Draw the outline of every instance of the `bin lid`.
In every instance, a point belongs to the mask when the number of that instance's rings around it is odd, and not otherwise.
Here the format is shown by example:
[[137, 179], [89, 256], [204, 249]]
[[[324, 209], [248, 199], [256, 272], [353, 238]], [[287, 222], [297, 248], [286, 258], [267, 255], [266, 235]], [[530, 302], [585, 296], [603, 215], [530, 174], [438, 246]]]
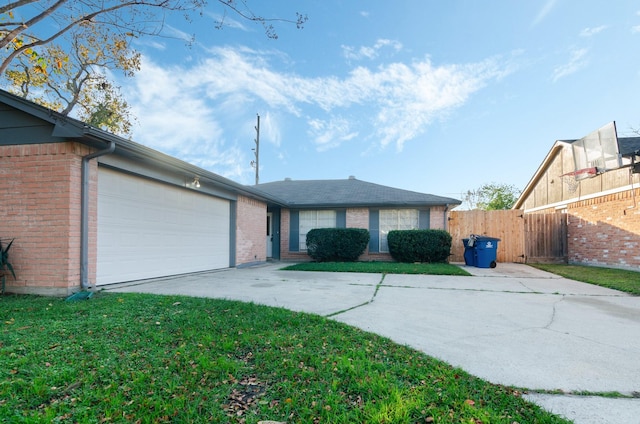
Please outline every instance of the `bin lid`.
[[483, 241], [501, 241], [501, 239], [493, 237], [485, 236], [476, 236], [475, 239], [480, 242]]

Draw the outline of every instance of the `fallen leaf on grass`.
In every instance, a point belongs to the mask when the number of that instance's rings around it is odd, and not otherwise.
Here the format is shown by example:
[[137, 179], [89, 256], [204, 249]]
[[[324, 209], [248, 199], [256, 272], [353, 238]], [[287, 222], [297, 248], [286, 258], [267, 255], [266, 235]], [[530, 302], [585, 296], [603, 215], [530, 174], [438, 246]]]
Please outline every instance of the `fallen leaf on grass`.
[[231, 415], [241, 416], [258, 402], [259, 398], [265, 394], [266, 390], [266, 384], [257, 380], [257, 378], [252, 376], [233, 381], [240, 387], [238, 387], [233, 389], [228, 399], [228, 403], [222, 406], [226, 412]]

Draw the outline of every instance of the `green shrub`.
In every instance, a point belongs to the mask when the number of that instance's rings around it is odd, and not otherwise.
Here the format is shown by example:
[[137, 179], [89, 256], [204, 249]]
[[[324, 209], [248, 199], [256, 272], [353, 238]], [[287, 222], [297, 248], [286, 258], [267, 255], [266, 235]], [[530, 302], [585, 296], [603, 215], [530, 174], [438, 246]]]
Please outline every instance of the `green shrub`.
[[317, 261], [344, 261], [351, 262], [356, 261], [365, 250], [369, 241], [370, 236], [368, 230], [356, 228], [322, 228], [318, 229], [313, 229], [308, 232], [306, 238], [307, 254]]
[[450, 255], [452, 239], [451, 235], [447, 232], [443, 230], [393, 230], [388, 233], [387, 238], [390, 254], [396, 261], [409, 263], [418, 262], [447, 262]]

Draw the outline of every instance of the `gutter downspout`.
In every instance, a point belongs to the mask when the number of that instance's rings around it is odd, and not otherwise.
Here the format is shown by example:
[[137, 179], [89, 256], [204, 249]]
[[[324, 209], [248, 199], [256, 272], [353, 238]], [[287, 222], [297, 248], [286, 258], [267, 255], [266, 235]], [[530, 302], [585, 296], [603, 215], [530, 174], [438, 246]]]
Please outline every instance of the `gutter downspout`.
[[89, 191], [89, 161], [94, 158], [112, 153], [114, 152], [116, 146], [115, 141], [111, 140], [107, 148], [92, 153], [82, 157], [81, 174], [81, 244], [80, 271], [81, 289], [89, 289], [88, 276], [88, 223], [89, 215], [88, 211]]
[[443, 217], [443, 227], [445, 231], [448, 231], [448, 220], [447, 213], [449, 209], [450, 205], [451, 204], [445, 204], [444, 212]]

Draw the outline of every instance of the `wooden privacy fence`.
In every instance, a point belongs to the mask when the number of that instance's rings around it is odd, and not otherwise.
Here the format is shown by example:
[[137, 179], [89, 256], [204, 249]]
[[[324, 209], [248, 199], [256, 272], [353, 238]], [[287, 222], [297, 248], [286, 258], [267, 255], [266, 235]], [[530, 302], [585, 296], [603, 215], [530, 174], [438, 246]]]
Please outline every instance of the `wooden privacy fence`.
[[547, 262], [567, 262], [567, 236], [566, 215], [559, 213], [524, 214], [522, 210], [506, 210], [490, 211], [475, 210], [471, 211], [453, 211], [449, 213], [448, 230], [452, 236], [451, 262], [464, 262], [464, 247], [462, 239], [467, 238], [472, 234], [495, 237], [500, 239], [497, 250], [497, 262], [514, 262], [518, 263]]

